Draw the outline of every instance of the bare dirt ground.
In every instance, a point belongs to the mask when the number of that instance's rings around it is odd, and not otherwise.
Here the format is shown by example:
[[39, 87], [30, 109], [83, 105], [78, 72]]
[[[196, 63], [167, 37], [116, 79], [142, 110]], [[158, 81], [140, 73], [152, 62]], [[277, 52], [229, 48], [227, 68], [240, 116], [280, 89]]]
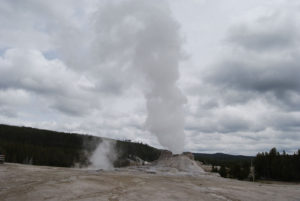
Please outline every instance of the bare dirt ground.
[[34, 201], [37, 200], [97, 200], [122, 201], [128, 200], [132, 201], [137, 200], [152, 200], [156, 201], [163, 200], [180, 200], [184, 201], [193, 200], [246, 200], [273, 200], [300, 200], [300, 184], [279, 183], [273, 184], [257, 183], [226, 179], [213, 175], [205, 173], [197, 175], [175, 174], [165, 174], [139, 170], [133, 168], [121, 169], [114, 171], [102, 171], [48, 167], [13, 164], [7, 164], [0, 165], [0, 200]]

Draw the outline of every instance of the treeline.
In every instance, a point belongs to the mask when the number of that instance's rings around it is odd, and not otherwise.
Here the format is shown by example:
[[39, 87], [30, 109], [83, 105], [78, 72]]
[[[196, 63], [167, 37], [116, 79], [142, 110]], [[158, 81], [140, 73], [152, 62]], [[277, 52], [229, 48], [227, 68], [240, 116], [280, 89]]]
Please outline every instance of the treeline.
[[220, 153], [212, 154], [208, 154], [196, 153], [194, 154], [195, 160], [201, 161], [202, 163], [212, 165], [212, 172], [218, 172], [222, 177], [229, 178], [235, 178], [240, 180], [244, 180], [249, 178], [251, 161], [255, 158], [251, 156], [233, 155]]
[[209, 154], [199, 153], [195, 153], [193, 154], [195, 159], [196, 160], [200, 161], [205, 164], [209, 164], [215, 166], [226, 166], [228, 167], [233, 165], [236, 164], [250, 163], [251, 159], [255, 158], [251, 156], [235, 155], [233, 155], [221, 153]]
[[[6, 155], [5, 162], [21, 163], [37, 165], [41, 165], [65, 167], [72, 167], [75, 163], [83, 167], [90, 165], [89, 157], [101, 142], [102, 142], [103, 138], [87, 135], [51, 131], [26, 127], [22, 127], [3, 125], [0, 124], [0, 152]], [[115, 164], [121, 165], [117, 163], [130, 155], [135, 155], [144, 160], [151, 161], [156, 160], [160, 154], [160, 150], [141, 143], [135, 143], [127, 141], [116, 141], [116, 151], [118, 154], [118, 158]]]
[[295, 153], [292, 155], [286, 154], [284, 150], [282, 154], [281, 154], [275, 149], [277, 148], [272, 148], [269, 152], [259, 153], [257, 155], [255, 159], [255, 170], [256, 178], [261, 179], [267, 179], [287, 181], [300, 181], [300, 149]]
[[247, 180], [251, 178], [249, 177], [250, 171], [250, 162], [248, 162], [244, 161], [244, 162], [230, 164], [229, 166], [221, 165], [220, 169], [214, 172], [219, 172], [220, 176], [227, 178], [235, 178], [241, 180]]
[[253, 175], [251, 175], [251, 165], [250, 161], [244, 160], [237, 161], [235, 160], [229, 160], [227, 161], [221, 160], [218, 162], [215, 161], [215, 164], [221, 165], [219, 169], [213, 167], [213, 172], [218, 172], [222, 177], [231, 178], [236, 178], [242, 180], [252, 180], [253, 176], [259, 180], [267, 180], [290, 181], [300, 181], [300, 149], [295, 153], [291, 155], [287, 154], [284, 150], [281, 155], [276, 149], [277, 148], [273, 148], [268, 152], [258, 153], [253, 159]]

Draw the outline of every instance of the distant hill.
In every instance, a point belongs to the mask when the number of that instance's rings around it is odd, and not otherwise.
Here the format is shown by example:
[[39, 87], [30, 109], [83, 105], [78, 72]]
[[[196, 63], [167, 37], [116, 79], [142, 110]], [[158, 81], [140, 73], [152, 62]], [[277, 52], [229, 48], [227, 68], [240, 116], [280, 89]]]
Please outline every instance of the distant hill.
[[193, 153], [196, 161], [197, 160], [202, 162], [205, 164], [211, 164], [220, 166], [223, 165], [229, 165], [235, 163], [252, 162], [250, 161], [256, 157], [251, 156], [235, 155], [226, 154], [222, 153], [209, 154], [201, 153]]
[[[28, 163], [36, 165], [44, 165], [53, 166], [70, 167], [74, 165], [75, 163], [81, 166], [85, 166], [89, 165], [89, 157], [97, 147], [99, 143], [101, 143], [104, 138], [89, 135], [85, 135], [73, 133], [68, 133], [25, 127], [12, 126], [0, 124], [0, 153], [3, 152], [6, 156], [6, 162], [24, 163]], [[144, 160], [149, 161], [155, 160], [159, 157], [161, 150], [149, 146], [145, 144], [126, 141], [115, 140], [116, 142], [116, 149], [118, 156], [118, 158], [116, 165], [120, 166], [121, 165], [118, 161], [128, 158], [130, 155], [134, 155]]]
[[[23, 127], [0, 124], [0, 153], [2, 152], [6, 154], [6, 162], [24, 163], [28, 163], [36, 165], [43, 165], [54, 166], [71, 167], [76, 163], [85, 166], [89, 165], [89, 157], [101, 142], [104, 138], [88, 135], [60, 132], [53, 131], [28, 127]], [[118, 158], [115, 164], [117, 166], [122, 166], [125, 159], [131, 156], [137, 156], [142, 159], [150, 162], [158, 159], [162, 150], [150, 146], [145, 144], [128, 141], [115, 140]], [[195, 159], [203, 162], [207, 164], [211, 164], [218, 165], [238, 162], [241, 161], [249, 161], [254, 157], [244, 156], [238, 156], [225, 154], [221, 153], [211, 154], [194, 153]]]

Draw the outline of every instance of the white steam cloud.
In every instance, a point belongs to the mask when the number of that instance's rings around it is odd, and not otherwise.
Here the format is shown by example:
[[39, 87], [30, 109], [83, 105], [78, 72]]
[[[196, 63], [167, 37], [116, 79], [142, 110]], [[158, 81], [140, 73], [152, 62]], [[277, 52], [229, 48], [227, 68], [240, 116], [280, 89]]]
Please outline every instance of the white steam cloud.
[[115, 152], [115, 142], [110, 140], [103, 140], [98, 146], [90, 158], [90, 160], [91, 164], [89, 168], [96, 169], [110, 170], [114, 168], [113, 163], [116, 159], [117, 158], [117, 154]]
[[186, 99], [177, 86], [176, 83], [179, 78], [179, 71], [178, 66], [182, 56], [181, 45], [182, 41], [178, 32], [179, 27], [176, 21], [172, 17], [170, 9], [166, 1], [156, 0], [151, 1], [147, 0], [124, 0], [126, 1], [113, 2], [109, 2], [102, 6], [97, 12], [95, 24], [97, 28], [97, 35], [94, 42], [93, 52], [98, 55], [94, 55], [101, 61], [102, 65], [112, 68], [119, 68], [119, 72], [126, 78], [126, 72], [139, 75], [135, 81], [128, 81], [140, 84], [145, 96], [148, 114], [146, 122], [146, 127], [152, 134], [156, 135], [161, 144], [175, 153], [179, 153], [183, 151], [185, 138], [184, 131], [184, 113], [183, 109]]

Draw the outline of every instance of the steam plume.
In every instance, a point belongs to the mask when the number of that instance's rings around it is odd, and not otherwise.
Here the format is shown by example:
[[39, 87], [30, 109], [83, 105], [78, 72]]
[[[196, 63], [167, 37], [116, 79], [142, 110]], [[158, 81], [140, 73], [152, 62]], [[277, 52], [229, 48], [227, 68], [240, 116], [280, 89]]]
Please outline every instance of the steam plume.
[[117, 156], [115, 152], [115, 142], [113, 141], [107, 140], [103, 140], [98, 146], [92, 155], [90, 159], [91, 164], [90, 168], [94, 168], [99, 169], [110, 170], [114, 168], [113, 163], [116, 159]]
[[102, 62], [109, 64], [112, 68], [116, 66], [121, 69], [128, 69], [133, 72], [137, 72], [141, 75], [143, 82], [142, 87], [146, 100], [148, 114], [146, 122], [147, 129], [156, 136], [161, 144], [172, 151], [178, 153], [183, 151], [184, 143], [184, 117], [183, 106], [186, 100], [176, 84], [179, 77], [178, 63], [182, 57], [181, 46], [181, 39], [178, 31], [179, 27], [176, 21], [172, 18], [170, 10], [166, 1], [158, 0], [127, 0], [112, 3], [111, 1], [106, 4], [99, 10], [96, 23], [98, 34], [96, 48]]

